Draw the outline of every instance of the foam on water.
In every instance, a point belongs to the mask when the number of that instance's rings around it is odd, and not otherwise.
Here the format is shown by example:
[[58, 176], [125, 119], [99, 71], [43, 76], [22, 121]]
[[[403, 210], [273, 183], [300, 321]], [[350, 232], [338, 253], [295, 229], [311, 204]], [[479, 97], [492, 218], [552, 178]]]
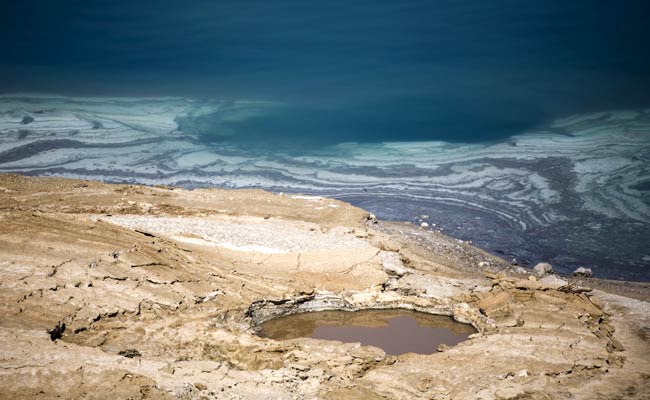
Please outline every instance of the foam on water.
[[565, 273], [578, 266], [589, 266], [601, 277], [650, 280], [650, 261], [646, 258], [650, 242], [650, 110], [629, 110], [569, 116], [535, 132], [523, 133], [498, 142], [461, 144], [436, 141], [369, 143], [342, 143], [305, 152], [299, 149], [269, 151], [265, 144], [238, 146], [227, 140], [207, 144], [193, 131], [180, 131], [179, 120], [191, 126], [192, 117], [225, 112], [224, 119], [239, 120], [252, 116], [266, 103], [203, 101], [173, 98], [76, 98], [42, 97], [0, 97], [0, 171], [48, 176], [53, 175], [118, 182], [177, 185], [188, 187], [259, 187], [277, 191], [333, 196], [360, 205], [384, 218], [419, 222], [420, 215], [429, 215], [428, 222], [452, 236], [471, 241], [487, 250], [531, 264], [545, 259]]

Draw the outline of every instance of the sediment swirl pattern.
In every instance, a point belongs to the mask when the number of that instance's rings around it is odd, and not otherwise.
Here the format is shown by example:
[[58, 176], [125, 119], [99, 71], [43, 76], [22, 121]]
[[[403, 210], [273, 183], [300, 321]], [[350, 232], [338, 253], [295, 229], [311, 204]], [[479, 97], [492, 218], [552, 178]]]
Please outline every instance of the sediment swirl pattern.
[[309, 152], [267, 151], [263, 145], [242, 147], [227, 140], [209, 144], [196, 134], [180, 130], [178, 120], [222, 112], [229, 118], [243, 118], [265, 103], [204, 101], [173, 98], [88, 98], [0, 96], [0, 172], [18, 172], [42, 176], [53, 175], [118, 182], [179, 185], [186, 187], [260, 187], [277, 191], [325, 194], [352, 202], [377, 213], [380, 217], [429, 223], [429, 229], [439, 229], [462, 240], [469, 240], [489, 250], [528, 264], [548, 259], [563, 273], [577, 266], [591, 266], [600, 277], [650, 280], [650, 110], [613, 111], [571, 116], [554, 122], [545, 127], [498, 142], [464, 144], [434, 141], [361, 144], [343, 143]]

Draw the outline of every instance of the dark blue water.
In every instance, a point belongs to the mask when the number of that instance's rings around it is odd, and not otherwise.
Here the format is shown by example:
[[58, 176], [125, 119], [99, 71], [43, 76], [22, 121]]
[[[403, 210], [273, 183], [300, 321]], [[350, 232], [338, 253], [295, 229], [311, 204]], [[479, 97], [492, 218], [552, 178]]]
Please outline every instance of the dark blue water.
[[526, 2], [515, 0], [482, 1], [420, 0], [397, 2], [388, 0], [308, 2], [297, 0], [264, 1], [198, 0], [188, 4], [170, 0], [149, 3], [25, 0], [0, 5], [0, 93], [47, 93], [102, 96], [171, 96], [266, 101], [265, 112], [255, 111], [243, 119], [221, 113], [198, 113], [180, 124], [206, 141], [230, 141], [291, 149], [294, 144], [314, 151], [323, 145], [344, 142], [378, 142], [386, 140], [437, 140], [468, 142], [503, 139], [562, 116], [600, 110], [646, 107], [650, 102], [650, 54], [647, 50], [649, 3], [642, 0], [625, 0], [615, 3], [589, 0]]
[[[531, 268], [538, 262], [550, 262], [556, 272], [570, 276], [574, 270], [580, 266], [591, 268], [595, 277], [608, 279], [646, 281], [650, 280], [650, 225], [646, 223], [605, 220], [597, 216], [590, 216], [575, 209], [568, 211], [581, 216], [572, 221], [524, 230], [519, 229], [489, 212], [480, 211], [433, 201], [416, 201], [397, 197], [389, 201], [369, 197], [343, 197], [346, 201], [375, 213], [381, 219], [412, 222], [417, 225], [424, 221], [435, 225], [428, 228], [439, 231], [449, 236], [466, 241], [508, 261], [515, 259], [519, 265]], [[421, 215], [429, 215], [423, 220]]]

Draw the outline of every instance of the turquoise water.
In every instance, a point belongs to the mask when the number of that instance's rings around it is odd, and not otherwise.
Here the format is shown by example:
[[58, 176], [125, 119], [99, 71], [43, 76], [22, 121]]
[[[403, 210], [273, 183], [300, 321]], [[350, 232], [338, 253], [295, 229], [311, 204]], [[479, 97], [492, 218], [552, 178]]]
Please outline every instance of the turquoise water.
[[0, 98], [0, 172], [17, 172], [41, 176], [52, 175], [117, 182], [176, 185], [186, 187], [262, 188], [278, 192], [321, 194], [348, 201], [387, 219], [429, 223], [429, 228], [472, 243], [503, 257], [530, 266], [541, 261], [550, 261], [559, 272], [569, 273], [579, 266], [591, 267], [597, 277], [650, 281], [650, 109], [623, 110], [573, 115], [551, 121], [535, 129], [485, 142], [431, 141], [338, 142], [336, 137], [312, 147], [285, 141], [278, 146], [239, 138], [220, 121], [245, 121], [252, 116], [272, 113], [276, 106], [261, 102], [226, 102], [171, 98], [148, 99], [128, 98], [7, 97]]

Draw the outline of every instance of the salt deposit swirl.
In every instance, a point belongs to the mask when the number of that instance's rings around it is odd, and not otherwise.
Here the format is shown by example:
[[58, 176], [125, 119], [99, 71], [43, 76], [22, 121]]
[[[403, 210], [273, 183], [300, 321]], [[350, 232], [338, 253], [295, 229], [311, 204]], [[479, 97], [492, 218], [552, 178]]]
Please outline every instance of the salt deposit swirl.
[[378, 213], [379, 217], [428, 222], [430, 226], [493, 251], [529, 263], [548, 259], [565, 272], [576, 266], [589, 265], [604, 277], [650, 280], [650, 110], [613, 111], [578, 115], [558, 120], [535, 132], [527, 132], [499, 142], [466, 144], [433, 141], [362, 144], [343, 143], [310, 153], [266, 152], [262, 144], [257, 148], [235, 146], [230, 142], [206, 143], [197, 135], [179, 130], [178, 119], [225, 111], [229, 118], [242, 118], [265, 103], [204, 101], [174, 98], [76, 98], [44, 96], [0, 96], [0, 172], [17, 172], [44, 176], [51, 175], [129, 183], [180, 185], [187, 187], [260, 187], [272, 190], [324, 194], [353, 202]]

